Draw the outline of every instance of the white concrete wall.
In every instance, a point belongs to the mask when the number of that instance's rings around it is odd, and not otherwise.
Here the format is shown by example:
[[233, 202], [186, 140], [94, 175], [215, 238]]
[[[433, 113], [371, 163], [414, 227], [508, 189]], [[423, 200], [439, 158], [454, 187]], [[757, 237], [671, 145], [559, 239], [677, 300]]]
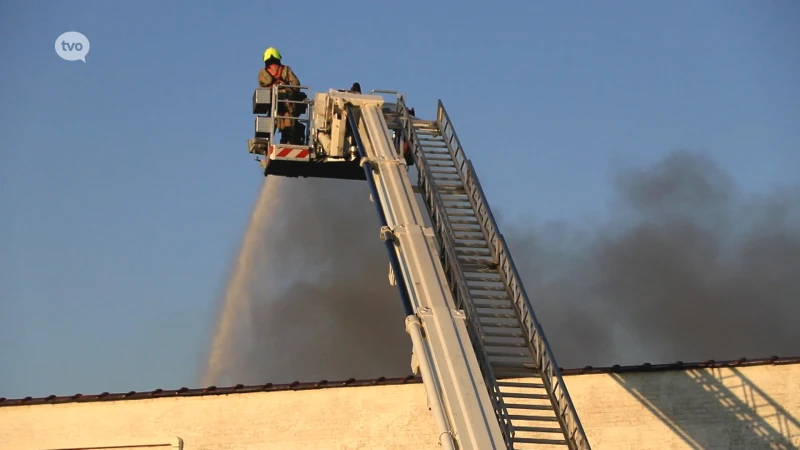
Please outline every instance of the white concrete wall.
[[747, 368], [695, 370], [617, 375], [583, 375], [566, 377], [566, 382], [587, 434], [594, 449], [702, 449], [706, 450], [723, 449], [790, 449], [800, 447], [800, 364], [779, 366], [756, 366]]
[[[115, 443], [130, 446], [141, 443], [159, 449], [178, 448], [193, 449], [439, 449], [436, 430], [420, 384], [408, 385], [335, 388], [330, 389], [106, 402], [0, 407], [0, 449], [18, 450], [25, 449], [106, 448]], [[627, 374], [623, 376], [605, 374], [569, 376], [565, 379], [594, 449], [786, 449], [800, 446], [800, 365]]]

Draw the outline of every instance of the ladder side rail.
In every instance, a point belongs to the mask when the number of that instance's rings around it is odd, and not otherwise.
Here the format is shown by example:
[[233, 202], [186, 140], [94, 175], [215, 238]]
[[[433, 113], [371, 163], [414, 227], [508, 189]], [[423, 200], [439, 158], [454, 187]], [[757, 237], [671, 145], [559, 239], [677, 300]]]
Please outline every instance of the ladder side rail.
[[[495, 243], [497, 249], [498, 261], [501, 276], [507, 280], [507, 284], [512, 294], [512, 300], [522, 319], [528, 335], [529, 345], [533, 346], [537, 364], [541, 369], [543, 382], [546, 386], [551, 402], [556, 409], [556, 413], [560, 423], [564, 426], [568, 433], [568, 442], [571, 449], [576, 450], [590, 450], [590, 446], [556, 360], [542, 328], [536, 317], [518, 272], [504, 238], [501, 234], [496, 234]], [[483, 196], [482, 191], [471, 163], [469, 161], [469, 179], [474, 182], [476, 195]], [[486, 220], [490, 229], [495, 228], [494, 219], [489, 212]]]
[[[435, 189], [426, 166], [424, 156], [420, 155], [414, 162], [420, 167], [418, 185], [421, 189], [427, 210], [436, 231], [437, 240], [443, 267], [448, 277], [450, 289], [453, 294], [456, 309], [467, 309], [474, 313], [474, 307], [469, 302], [465, 302], [465, 284], [458, 281], [464, 279], [464, 275], [457, 263], [457, 258], [451, 246], [447, 245], [447, 236], [452, 236], [449, 222], [442, 219], [441, 212], [443, 208], [441, 201], [436, 195]], [[484, 358], [480, 341], [472, 342], [482, 369], [488, 368], [488, 361]], [[473, 321], [466, 321], [473, 336], [479, 336], [482, 331], [481, 325]]]
[[[438, 106], [437, 119], [451, 152], [465, 169], [463, 176], [474, 209], [489, 239], [490, 250], [494, 253], [501, 274], [510, 292], [511, 297], [528, 335], [528, 344], [531, 346], [543, 376], [543, 379], [559, 420], [568, 432], [568, 442], [571, 449], [590, 449], [589, 443], [564, 381], [559, 367], [541, 326], [534, 313], [532, 305], [523, 285], [504, 238], [501, 234], [489, 206], [473, 165], [466, 157], [448, 115], [440, 99]], [[448, 131], [453, 134], [447, 135]]]
[[[418, 139], [409, 119], [406, 115], [405, 130], [411, 138], [409, 140], [418, 170], [419, 179], [418, 184], [425, 200], [425, 204], [431, 220], [435, 227], [440, 246], [441, 256], [445, 270], [451, 278], [450, 282], [456, 285], [456, 292], [464, 291], [464, 283], [458, 283], [465, 278], [458, 264], [453, 245], [448, 245], [452, 240], [454, 233], [444, 214], [444, 206], [440, 194], [436, 192], [435, 183], [426, 160], [420, 148]], [[470, 302], [464, 302], [464, 296], [454, 296], [456, 309], [472, 308]], [[479, 359], [484, 355], [478, 354]]]
[[405, 162], [396, 152], [388, 135], [389, 131], [382, 114], [376, 105], [352, 106], [347, 103], [346, 108], [354, 136], [363, 134], [361, 141], [362, 148], [369, 144], [369, 151], [365, 151], [367, 158], [361, 161], [377, 174], [373, 177], [379, 198], [384, 199], [382, 206], [385, 210], [390, 229], [383, 232], [394, 240], [394, 249], [406, 275], [407, 285], [416, 313], [407, 319], [407, 330], [421, 330], [408, 320], [424, 323], [424, 338], [416, 341], [424, 344], [422, 357], [429, 355], [431, 359], [430, 376], [425, 385], [438, 391], [431, 401], [435, 401], [440, 392], [451, 421], [451, 431], [468, 448], [498, 448], [506, 445], [500, 424], [496, 420], [492, 401], [480, 372], [480, 366], [474, 352], [467, 350], [470, 338], [464, 314], [454, 310], [445, 273], [442, 269], [433, 231], [424, 226], [405, 168]]
[[[458, 138], [454, 128], [440, 99], [437, 106], [437, 122], [448, 149], [453, 159], [458, 170], [458, 175], [466, 189], [470, 189], [467, 176], [467, 167], [468, 160]], [[495, 242], [497, 237], [497, 233], [496, 228], [488, 227], [485, 221], [479, 220], [483, 217], [479, 208], [487, 202], [478, 203], [471, 193], [467, 192], [469, 199], [474, 211], [478, 214], [479, 225], [485, 236], [490, 250], [494, 257], [494, 262], [498, 261]]]
[[468, 289], [465, 276], [460, 266], [455, 252], [454, 231], [445, 213], [443, 199], [438, 191], [426, 159], [421, 149], [421, 145], [406, 107], [403, 103], [401, 112], [403, 116], [403, 128], [418, 170], [418, 185], [422, 193], [431, 221], [435, 227], [440, 246], [443, 267], [449, 276], [457, 309], [465, 309], [471, 340], [492, 400], [496, 415], [506, 441], [510, 445], [513, 434], [513, 428], [493, 371], [481, 338], [483, 331], [475, 307]]
[[[498, 416], [508, 438], [513, 438], [515, 434], [514, 425], [510, 418], [511, 416], [505, 405], [505, 399], [499, 388], [493, 367], [487, 356], [487, 352], [481, 338], [484, 334], [483, 327], [481, 323], [465, 278], [455, 255], [455, 244], [451, 239], [444, 243], [452, 248], [454, 265], [458, 273], [459, 286], [462, 286], [460, 301], [468, 306], [470, 322], [477, 328], [475, 338], [478, 342], [480, 355], [485, 362], [485, 370], [491, 381], [492, 393], [498, 404]], [[437, 109], [437, 122], [439, 130], [447, 145], [447, 149], [453, 159], [459, 177], [465, 188], [468, 186], [464, 175], [465, 171], [464, 166], [467, 160], [460, 145], [452, 145], [452, 140], [457, 139], [450, 120], [442, 121], [441, 115]], [[481, 221], [479, 216], [478, 224], [487, 241], [491, 252], [492, 248], [491, 241], [493, 236]], [[449, 227], [450, 223], [443, 211], [442, 219]], [[450, 228], [445, 236], [454, 236], [454, 231]], [[415, 147], [421, 158], [425, 158], [422, 150]], [[411, 131], [417, 143], [416, 134], [412, 126]], [[474, 202], [469, 198], [470, 203], [475, 207]], [[448, 139], [448, 129], [450, 133], [450, 139]], [[428, 174], [432, 179], [432, 174]], [[469, 192], [465, 192], [470, 197]]]

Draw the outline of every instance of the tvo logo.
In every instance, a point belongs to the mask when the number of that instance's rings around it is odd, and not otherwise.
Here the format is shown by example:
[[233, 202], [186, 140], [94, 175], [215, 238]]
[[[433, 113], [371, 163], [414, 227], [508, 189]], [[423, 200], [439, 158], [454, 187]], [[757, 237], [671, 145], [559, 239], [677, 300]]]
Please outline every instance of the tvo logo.
[[86, 56], [89, 52], [90, 46], [89, 40], [81, 33], [72, 31], [61, 34], [56, 40], [55, 45], [55, 52], [63, 59], [69, 61], [81, 61], [86, 62]]

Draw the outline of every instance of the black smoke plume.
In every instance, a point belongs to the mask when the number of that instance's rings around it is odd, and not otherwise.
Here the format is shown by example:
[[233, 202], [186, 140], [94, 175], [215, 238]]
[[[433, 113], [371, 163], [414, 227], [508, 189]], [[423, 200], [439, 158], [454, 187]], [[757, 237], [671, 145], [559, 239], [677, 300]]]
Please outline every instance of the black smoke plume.
[[[800, 228], [798, 224], [799, 190], [786, 190], [767, 197], [741, 200], [734, 182], [703, 155], [674, 151], [650, 169], [622, 171], [616, 177], [617, 204], [611, 222], [586, 229], [579, 224], [500, 223], [536, 310], [561, 367], [715, 359], [800, 354]], [[408, 375], [411, 342], [403, 327], [403, 312], [396, 289], [388, 284], [388, 259], [379, 239], [377, 217], [364, 182], [281, 179], [281, 194], [291, 198], [274, 214], [282, 226], [267, 239], [269, 267], [253, 289], [250, 339], [235, 350], [247, 355], [228, 371], [237, 382], [253, 383]]]
[[733, 180], [703, 154], [675, 150], [648, 170], [620, 171], [615, 178], [616, 198], [613, 220], [603, 226], [586, 229], [575, 224], [552, 224], [537, 228], [514, 224], [506, 227], [513, 252], [538, 315], [561, 366], [601, 365], [763, 357], [774, 355], [792, 356], [800, 353], [800, 189], [784, 189], [764, 197], [742, 199]]

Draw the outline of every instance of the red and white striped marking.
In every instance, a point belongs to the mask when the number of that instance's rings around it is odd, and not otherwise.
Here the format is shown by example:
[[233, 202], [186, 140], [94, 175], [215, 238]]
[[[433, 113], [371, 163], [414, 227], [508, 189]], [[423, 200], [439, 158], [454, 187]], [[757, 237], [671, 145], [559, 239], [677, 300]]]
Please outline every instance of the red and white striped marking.
[[278, 145], [271, 146], [269, 151], [270, 159], [292, 160], [299, 161], [309, 161], [310, 153], [310, 148], [286, 147], [282, 147]]

